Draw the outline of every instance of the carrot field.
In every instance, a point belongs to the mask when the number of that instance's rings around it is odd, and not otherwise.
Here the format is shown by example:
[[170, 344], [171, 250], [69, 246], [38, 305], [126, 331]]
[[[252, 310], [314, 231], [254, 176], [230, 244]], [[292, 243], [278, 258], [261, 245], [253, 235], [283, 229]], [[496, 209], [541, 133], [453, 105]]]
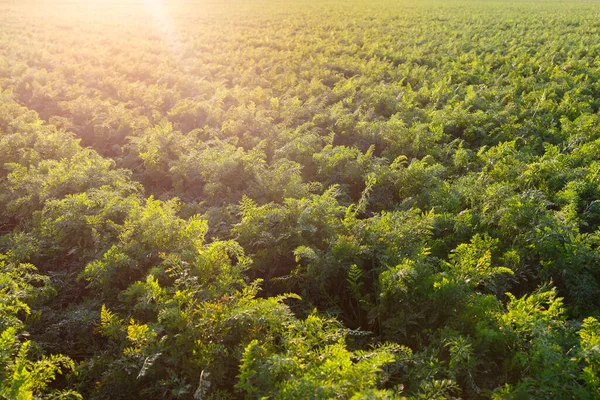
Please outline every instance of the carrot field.
[[600, 4], [594, 1], [358, 0], [236, 0], [218, 1], [150, 0], [0, 0], [0, 399], [599, 399], [600, 383]]

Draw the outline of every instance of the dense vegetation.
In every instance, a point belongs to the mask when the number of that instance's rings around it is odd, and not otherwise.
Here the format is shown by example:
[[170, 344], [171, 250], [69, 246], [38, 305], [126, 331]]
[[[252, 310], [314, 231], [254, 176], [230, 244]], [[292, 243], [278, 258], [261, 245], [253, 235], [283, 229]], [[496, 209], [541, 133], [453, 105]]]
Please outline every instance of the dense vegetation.
[[263, 1], [214, 3], [106, 2], [0, 2], [0, 397], [11, 399], [212, 399], [259, 398], [445, 399], [600, 398], [600, 4], [568, 2]]

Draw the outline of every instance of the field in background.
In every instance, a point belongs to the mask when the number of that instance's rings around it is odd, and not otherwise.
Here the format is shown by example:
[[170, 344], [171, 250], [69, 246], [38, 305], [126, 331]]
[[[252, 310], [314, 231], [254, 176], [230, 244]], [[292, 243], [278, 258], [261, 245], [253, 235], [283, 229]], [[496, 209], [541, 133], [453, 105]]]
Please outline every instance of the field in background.
[[98, 399], [321, 398], [385, 399], [392, 398], [599, 398], [600, 389], [600, 7], [596, 2], [410, 1], [213, 1], [99, 1], [0, 2], [0, 398], [32, 398], [27, 396]]

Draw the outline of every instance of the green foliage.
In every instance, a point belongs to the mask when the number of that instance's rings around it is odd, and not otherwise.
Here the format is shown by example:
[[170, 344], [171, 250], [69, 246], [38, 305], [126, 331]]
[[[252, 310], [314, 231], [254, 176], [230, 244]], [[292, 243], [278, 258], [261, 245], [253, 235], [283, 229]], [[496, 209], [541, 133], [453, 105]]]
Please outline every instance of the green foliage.
[[600, 324], [595, 318], [590, 317], [585, 319], [579, 332], [579, 336], [581, 341], [581, 352], [586, 365], [583, 369], [582, 374], [586, 383], [590, 388], [592, 394], [598, 394], [600, 390]]
[[[409, 349], [396, 345], [386, 345], [370, 351], [351, 352], [345, 348], [345, 333], [334, 323], [310, 314], [305, 321], [300, 321], [289, 326], [280, 344], [274, 347], [254, 340], [245, 348], [241, 363], [239, 381], [236, 386], [244, 391], [249, 398], [275, 397], [284, 399], [305, 398], [321, 398], [361, 396], [361, 392], [371, 388], [381, 380], [381, 374], [384, 366], [394, 361], [409, 358], [411, 354]], [[378, 397], [392, 392], [379, 391]]]
[[37, 274], [34, 266], [30, 264], [15, 264], [6, 256], [0, 253], [0, 396], [9, 399], [27, 400], [40, 397], [45, 394], [54, 398], [77, 399], [83, 398], [76, 392], [71, 390], [52, 390], [48, 388], [48, 384], [56, 379], [56, 375], [71, 370], [75, 370], [75, 363], [69, 357], [61, 355], [44, 356], [37, 360], [30, 360], [30, 349], [32, 342], [28, 340], [22, 340], [24, 324], [23, 315], [31, 315], [32, 311], [31, 306], [37, 298], [42, 297], [48, 292], [47, 286], [48, 281], [47, 277]]
[[[55, 379], [57, 374], [61, 374], [65, 370], [73, 370], [75, 367], [74, 362], [69, 358], [65, 356], [52, 356], [43, 358], [37, 361], [31, 361], [27, 359], [28, 355], [28, 347], [31, 342], [25, 341], [21, 345], [13, 360], [8, 361], [2, 370], [0, 386], [0, 395], [6, 398], [21, 400], [27, 400], [35, 398], [33, 394], [39, 394], [46, 388], [47, 384]], [[10, 342], [15, 331], [5, 330], [0, 339], [2, 343], [0, 347], [0, 352], [2, 352], [2, 358], [9, 358], [11, 349], [15, 344]], [[82, 399], [81, 395], [73, 391], [58, 391], [48, 394], [54, 398], [69, 399]]]
[[[562, 299], [556, 296], [556, 290], [546, 287], [542, 287], [531, 294], [518, 299], [510, 294], [506, 313], [499, 316], [499, 327], [501, 332], [508, 337], [513, 356], [505, 361], [505, 369], [512, 375], [519, 378], [517, 384], [507, 386], [496, 394], [496, 398], [515, 398], [525, 395], [537, 398], [547, 396], [590, 398], [591, 393], [586, 391], [577, 380], [577, 365], [566, 355], [572, 340], [566, 326]], [[527, 375], [519, 377], [525, 370]]]
[[176, 2], [36, 2], [5, 2], [0, 8], [0, 253], [0, 398], [73, 398], [114, 399], [348, 398], [353, 399], [432, 398], [600, 398], [598, 343], [600, 296], [600, 94], [598, 5], [592, 2], [439, 2], [338, 0], [246, 3], [236, 0], [218, 5]]
[[96, 153], [90, 150], [82, 150], [69, 159], [53, 160], [43, 160], [38, 165], [29, 167], [16, 163], [4, 165], [11, 169], [7, 177], [6, 193], [0, 200], [4, 203], [7, 215], [25, 219], [35, 211], [42, 208], [46, 201], [61, 198], [67, 195], [82, 192], [88, 189], [111, 185], [118, 190], [135, 190], [136, 185], [127, 180], [127, 172], [113, 168], [114, 162], [102, 158]]

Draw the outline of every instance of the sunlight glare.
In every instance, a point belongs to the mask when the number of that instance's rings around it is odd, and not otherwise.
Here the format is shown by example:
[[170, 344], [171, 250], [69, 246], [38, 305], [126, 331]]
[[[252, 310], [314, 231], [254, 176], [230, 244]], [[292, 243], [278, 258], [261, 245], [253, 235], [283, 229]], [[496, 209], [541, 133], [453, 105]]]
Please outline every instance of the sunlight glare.
[[151, 8], [157, 7], [161, 7], [162, 5], [162, 1], [160, 0], [144, 0], [144, 5], [147, 7], [153, 7]]
[[158, 32], [171, 49], [181, 51], [182, 47], [182, 44], [178, 37], [174, 24], [169, 16], [168, 11], [164, 5], [162, 0], [144, 0], [144, 4], [146, 12], [149, 13], [155, 24]]

